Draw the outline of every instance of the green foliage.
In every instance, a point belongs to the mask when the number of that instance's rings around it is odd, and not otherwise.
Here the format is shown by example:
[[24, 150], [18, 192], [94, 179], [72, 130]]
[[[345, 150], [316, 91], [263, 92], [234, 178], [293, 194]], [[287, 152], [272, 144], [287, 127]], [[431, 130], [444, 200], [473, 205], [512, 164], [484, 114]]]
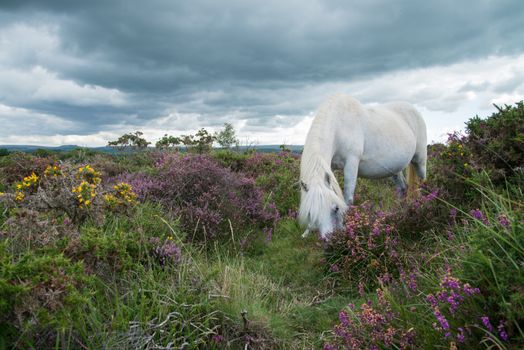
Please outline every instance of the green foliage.
[[71, 319], [71, 314], [82, 307], [92, 295], [91, 291], [93, 279], [86, 274], [81, 263], [75, 263], [58, 252], [36, 255], [30, 251], [16, 256], [8, 254], [7, 242], [1, 242], [0, 247], [0, 310], [0, 345], [2, 337], [8, 343], [15, 340], [19, 341], [19, 347], [46, 347], [45, 343], [47, 342], [45, 330], [50, 327], [67, 327]]
[[220, 131], [215, 134], [215, 138], [219, 145], [224, 148], [229, 149], [232, 145], [236, 145], [240, 142], [239, 141], [235, 134], [235, 130], [232, 124], [228, 123], [224, 123], [224, 129]]
[[121, 136], [116, 140], [108, 142], [108, 146], [115, 147], [120, 150], [123, 150], [127, 148], [136, 149], [145, 149], [151, 143], [142, 137], [143, 133], [139, 131], [132, 133], [128, 133]]
[[524, 342], [524, 329], [521, 328], [524, 321], [524, 295], [521, 290], [524, 285], [524, 224], [522, 220], [524, 211], [523, 201], [524, 197], [522, 193], [516, 198], [511, 198], [506, 194], [497, 193], [493, 189], [479, 186], [479, 190], [484, 199], [484, 205], [479, 209], [475, 209], [468, 213], [468, 225], [457, 228], [461, 246], [468, 247], [457, 256], [464, 269], [464, 274], [471, 283], [480, 286], [486, 297], [486, 307], [493, 318], [506, 320], [511, 332], [517, 335]]
[[214, 151], [211, 155], [223, 166], [232, 170], [233, 171], [238, 172], [243, 170], [246, 161], [249, 157], [246, 153], [235, 152], [227, 149], [225, 150], [219, 149]]
[[486, 119], [482, 119], [477, 116], [469, 120], [466, 124], [466, 131], [468, 135], [466, 142], [467, 146], [474, 155], [474, 160], [479, 168], [489, 173], [492, 182], [497, 185], [503, 184], [505, 179], [510, 179], [515, 176], [519, 171], [522, 175], [522, 167], [524, 164], [524, 101], [520, 101], [514, 106], [503, 106], [505, 107], [494, 106], [499, 110]]
[[293, 215], [298, 207], [300, 192], [298, 188], [297, 181], [299, 177], [299, 161], [296, 156], [289, 152], [281, 152], [277, 154], [271, 153], [254, 153], [248, 158], [244, 164], [243, 171], [248, 175], [255, 178], [257, 185], [261, 187], [265, 192], [270, 200], [275, 202], [277, 208], [282, 216]]
[[156, 142], [155, 147], [159, 149], [173, 149], [178, 150], [177, 146], [181, 144], [182, 143], [182, 139], [181, 138], [165, 134], [160, 140]]
[[521, 184], [524, 178], [522, 167], [524, 163], [524, 109], [524, 102], [519, 102], [514, 106], [497, 107], [499, 111], [484, 119], [475, 116], [466, 123], [466, 135], [450, 134], [446, 145], [431, 145], [429, 155], [431, 160], [431, 165], [428, 171], [430, 182], [445, 191], [446, 199], [455, 203], [467, 203], [479, 200], [478, 194], [470, 180], [475, 177], [481, 172], [487, 172], [492, 183], [496, 186], [505, 186], [506, 180], [513, 184]]
[[2, 157], [6, 156], [10, 154], [9, 150], [4, 148], [0, 148], [0, 157]]

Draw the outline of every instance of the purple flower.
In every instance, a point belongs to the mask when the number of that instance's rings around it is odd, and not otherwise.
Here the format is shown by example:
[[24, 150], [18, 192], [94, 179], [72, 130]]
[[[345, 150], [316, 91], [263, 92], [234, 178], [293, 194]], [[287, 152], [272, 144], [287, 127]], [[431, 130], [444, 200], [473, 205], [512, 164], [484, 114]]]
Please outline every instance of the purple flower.
[[447, 331], [450, 328], [449, 323], [445, 317], [443, 316], [438, 308], [435, 308], [434, 311], [434, 315], [440, 324], [440, 325], [442, 329]]
[[362, 298], [365, 294], [364, 284], [361, 280], [358, 285], [359, 294]]
[[415, 273], [411, 272], [409, 276], [408, 286], [412, 291], [416, 291], [417, 289], [416, 277]]
[[493, 328], [491, 324], [488, 316], [483, 316], [482, 315], [481, 320], [483, 324], [489, 332], [493, 333]]
[[488, 220], [480, 210], [481, 209], [474, 209], [470, 211], [470, 215], [477, 220], [481, 221], [482, 222], [486, 225], [489, 225], [489, 221]]
[[339, 266], [337, 264], [333, 264], [330, 266], [330, 270], [333, 272], [339, 272], [340, 270]]
[[502, 226], [506, 228], [510, 226], [510, 222], [506, 216], [502, 214], [498, 217], [499, 222]]
[[217, 343], [217, 344], [222, 342], [223, 340], [224, 342], [224, 337], [222, 335], [216, 334], [212, 336], [212, 340], [216, 343]]
[[503, 341], [508, 341], [508, 337], [509, 338], [504, 326], [504, 321], [503, 323], [502, 319], [497, 327], [498, 332], [500, 337]]
[[426, 297], [426, 299], [430, 304], [432, 307], [436, 308], [438, 304], [437, 300], [433, 294], [428, 294]]
[[339, 320], [342, 326], [347, 327], [351, 324], [347, 314], [347, 313], [343, 310], [339, 312]]
[[457, 335], [457, 341], [460, 343], [464, 343], [465, 339], [464, 329], [461, 327], [458, 328], [459, 333]]

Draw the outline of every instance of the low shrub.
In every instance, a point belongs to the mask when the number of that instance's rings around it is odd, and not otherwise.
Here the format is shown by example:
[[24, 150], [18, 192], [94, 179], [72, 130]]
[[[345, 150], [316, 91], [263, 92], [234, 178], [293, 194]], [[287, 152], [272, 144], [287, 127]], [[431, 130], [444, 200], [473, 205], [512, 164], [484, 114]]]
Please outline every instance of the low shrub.
[[278, 153], [254, 153], [245, 161], [243, 170], [246, 175], [255, 179], [257, 185], [261, 187], [271, 201], [274, 201], [279, 211], [282, 216], [291, 215], [293, 216], [298, 206], [300, 192], [298, 186], [298, 182], [300, 172], [299, 163], [299, 156], [290, 152], [282, 152]]
[[137, 191], [139, 198], [158, 201], [174, 214], [180, 217], [180, 226], [188, 235], [188, 240], [210, 241], [220, 237], [229, 237], [236, 234], [249, 232], [250, 227], [272, 227], [278, 218], [278, 213], [273, 203], [265, 199], [262, 190], [256, 185], [254, 180], [220, 166], [214, 159], [206, 155], [182, 155], [174, 153], [160, 154], [156, 162], [156, 174], [152, 176], [144, 173], [138, 174], [125, 174], [117, 180], [126, 179]]
[[[20, 255], [11, 255], [6, 247], [7, 242], [0, 242], [0, 339], [7, 339], [7, 344], [17, 339], [19, 348], [44, 348], [50, 346], [50, 341], [47, 329], [67, 326], [72, 310], [82, 307], [92, 295], [90, 291], [93, 281], [91, 277], [86, 274], [80, 262], [75, 263], [60, 254], [52, 254], [36, 255], [30, 251]], [[33, 339], [28, 344], [24, 341], [29, 339]]]
[[362, 294], [364, 288], [371, 290], [379, 283], [389, 283], [393, 277], [398, 275], [403, 266], [399, 253], [399, 234], [396, 228], [388, 222], [387, 213], [374, 209], [369, 202], [356, 206], [351, 206], [347, 213], [345, 220], [345, 228], [334, 232], [329, 240], [326, 252], [327, 262], [331, 269], [354, 286], [358, 286]]
[[495, 107], [499, 110], [486, 119], [482, 119], [477, 116], [466, 122], [466, 132], [468, 136], [465, 141], [467, 147], [473, 155], [476, 163], [482, 170], [487, 171], [491, 180], [496, 186], [500, 185], [504, 185], [506, 179], [511, 179], [522, 175], [524, 163], [524, 100], [513, 106]]
[[68, 163], [60, 165], [48, 165], [39, 177], [34, 172], [15, 183], [13, 192], [1, 194], [0, 199], [4, 204], [13, 208], [23, 208], [40, 211], [53, 211], [59, 214], [64, 214], [77, 225], [91, 219], [100, 223], [104, 217], [106, 209], [127, 213], [135, 203], [136, 196], [130, 185], [123, 183], [117, 184], [107, 190], [101, 183], [101, 174], [89, 165], [78, 167]]

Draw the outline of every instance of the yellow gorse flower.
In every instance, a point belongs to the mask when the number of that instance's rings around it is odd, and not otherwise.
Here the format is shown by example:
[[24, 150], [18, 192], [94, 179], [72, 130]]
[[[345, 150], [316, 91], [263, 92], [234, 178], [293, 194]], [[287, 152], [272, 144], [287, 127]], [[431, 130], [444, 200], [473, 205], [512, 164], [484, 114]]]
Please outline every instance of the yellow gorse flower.
[[101, 174], [91, 167], [91, 166], [87, 165], [83, 167], [80, 167], [78, 170], [77, 177], [91, 184], [98, 185], [101, 181]]
[[104, 195], [104, 199], [109, 206], [117, 206], [129, 204], [135, 204], [136, 202], [137, 195], [133, 192], [131, 184], [121, 182], [113, 186], [114, 194], [108, 194]]
[[25, 197], [25, 195], [23, 191], [30, 190], [34, 190], [37, 188], [38, 184], [39, 177], [33, 172], [31, 175], [24, 177], [22, 181], [15, 184], [15, 187], [17, 191], [16, 193], [15, 200], [20, 201], [22, 201]]
[[90, 183], [86, 181], [82, 181], [80, 185], [72, 189], [73, 193], [77, 194], [77, 201], [80, 208], [85, 208], [89, 206], [93, 201], [96, 195], [96, 185]]
[[55, 165], [52, 166], [50, 165], [45, 169], [44, 174], [47, 177], [57, 177], [62, 175], [62, 173], [61, 168]]
[[19, 202], [20, 202], [25, 198], [25, 194], [23, 192], [19, 191], [17, 191], [15, 196], [15, 200]]

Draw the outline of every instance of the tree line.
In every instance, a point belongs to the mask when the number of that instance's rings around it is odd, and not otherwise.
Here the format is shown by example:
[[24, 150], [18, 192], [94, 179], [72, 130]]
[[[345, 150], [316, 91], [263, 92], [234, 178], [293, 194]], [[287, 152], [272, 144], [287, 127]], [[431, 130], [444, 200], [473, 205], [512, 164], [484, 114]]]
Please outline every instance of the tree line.
[[[166, 149], [179, 150], [182, 146], [188, 150], [192, 150], [198, 153], [205, 153], [211, 151], [214, 141], [223, 148], [228, 149], [234, 146], [238, 146], [239, 142], [233, 125], [229, 123], [225, 123], [223, 129], [214, 133], [209, 132], [204, 128], [199, 129], [193, 136], [192, 134], [176, 136], [166, 134], [154, 145], [158, 149]], [[144, 138], [142, 131], [136, 131], [133, 133], [127, 133], [121, 136], [116, 140], [108, 142], [108, 146], [116, 148], [120, 150], [129, 149], [134, 149], [138, 150], [147, 148], [151, 143]]]

